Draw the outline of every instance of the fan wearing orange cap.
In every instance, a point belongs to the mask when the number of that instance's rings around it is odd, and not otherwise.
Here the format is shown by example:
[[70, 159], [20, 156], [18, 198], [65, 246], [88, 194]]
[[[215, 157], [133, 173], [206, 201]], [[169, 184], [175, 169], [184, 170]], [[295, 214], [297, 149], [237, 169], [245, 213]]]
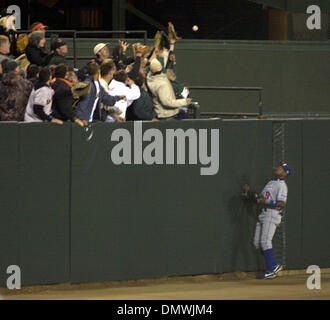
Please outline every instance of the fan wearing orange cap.
[[39, 30], [46, 31], [48, 28], [48, 26], [47, 26], [42, 23], [38, 21], [38, 22], [33, 23], [30, 27], [30, 32], [33, 32]]

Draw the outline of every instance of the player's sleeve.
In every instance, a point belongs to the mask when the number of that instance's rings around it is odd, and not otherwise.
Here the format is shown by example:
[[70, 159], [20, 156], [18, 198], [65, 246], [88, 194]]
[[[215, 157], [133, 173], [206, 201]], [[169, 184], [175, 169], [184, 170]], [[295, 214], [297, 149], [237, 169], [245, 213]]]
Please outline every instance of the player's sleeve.
[[287, 201], [288, 189], [286, 185], [284, 183], [279, 189], [277, 197], [277, 201], [287, 202], [285, 201]]

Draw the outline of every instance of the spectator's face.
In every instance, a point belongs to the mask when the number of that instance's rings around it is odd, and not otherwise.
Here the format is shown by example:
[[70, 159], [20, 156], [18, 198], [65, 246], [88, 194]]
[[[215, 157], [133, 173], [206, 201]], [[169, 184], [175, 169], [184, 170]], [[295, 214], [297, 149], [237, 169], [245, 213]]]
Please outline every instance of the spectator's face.
[[110, 52], [108, 46], [106, 46], [100, 50], [99, 53], [98, 53], [103, 60], [106, 59], [108, 59], [110, 55]]
[[45, 44], [46, 40], [45, 38], [42, 38], [39, 43], [39, 48], [43, 48]]
[[64, 56], [68, 53], [68, 49], [67, 45], [65, 45], [61, 46], [61, 47], [57, 49], [57, 53], [62, 56]]
[[0, 51], [1, 53], [6, 55], [10, 53], [10, 43], [8, 39], [7, 41], [3, 42], [3, 43], [0, 48]]
[[14, 73], [18, 75], [20, 71], [19, 65], [14, 71]]

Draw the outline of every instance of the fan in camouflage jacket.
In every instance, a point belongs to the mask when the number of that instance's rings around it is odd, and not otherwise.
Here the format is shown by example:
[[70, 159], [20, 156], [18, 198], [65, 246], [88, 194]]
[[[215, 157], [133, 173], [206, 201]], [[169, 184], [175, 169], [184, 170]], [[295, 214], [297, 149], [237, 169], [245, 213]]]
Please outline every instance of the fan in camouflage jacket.
[[24, 79], [19, 75], [18, 75], [13, 72], [9, 72], [4, 74], [2, 79], [0, 82], [0, 121], [24, 121], [24, 117], [25, 111], [31, 91], [32, 91], [33, 85], [30, 81]]

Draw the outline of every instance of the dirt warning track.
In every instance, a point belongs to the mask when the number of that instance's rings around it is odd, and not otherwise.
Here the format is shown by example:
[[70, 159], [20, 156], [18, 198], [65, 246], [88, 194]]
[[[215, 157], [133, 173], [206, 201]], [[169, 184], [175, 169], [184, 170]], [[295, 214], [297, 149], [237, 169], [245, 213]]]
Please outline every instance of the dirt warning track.
[[1, 287], [0, 292], [2, 299], [15, 300], [42, 300], [46, 299], [77, 300], [153, 300], [237, 300], [245, 299], [250, 300], [296, 300], [305, 299], [310, 300], [315, 299], [330, 300], [330, 269], [323, 269], [321, 276], [321, 289], [316, 289], [312, 290], [308, 289], [306, 283], [309, 276], [305, 271], [283, 271], [277, 278], [268, 280], [255, 280], [256, 273], [235, 273], [219, 275], [214, 275], [194, 276], [160, 279], [105, 282], [86, 284], [64, 284], [49, 286], [42, 286], [26, 287], [16, 291], [11, 291]]

